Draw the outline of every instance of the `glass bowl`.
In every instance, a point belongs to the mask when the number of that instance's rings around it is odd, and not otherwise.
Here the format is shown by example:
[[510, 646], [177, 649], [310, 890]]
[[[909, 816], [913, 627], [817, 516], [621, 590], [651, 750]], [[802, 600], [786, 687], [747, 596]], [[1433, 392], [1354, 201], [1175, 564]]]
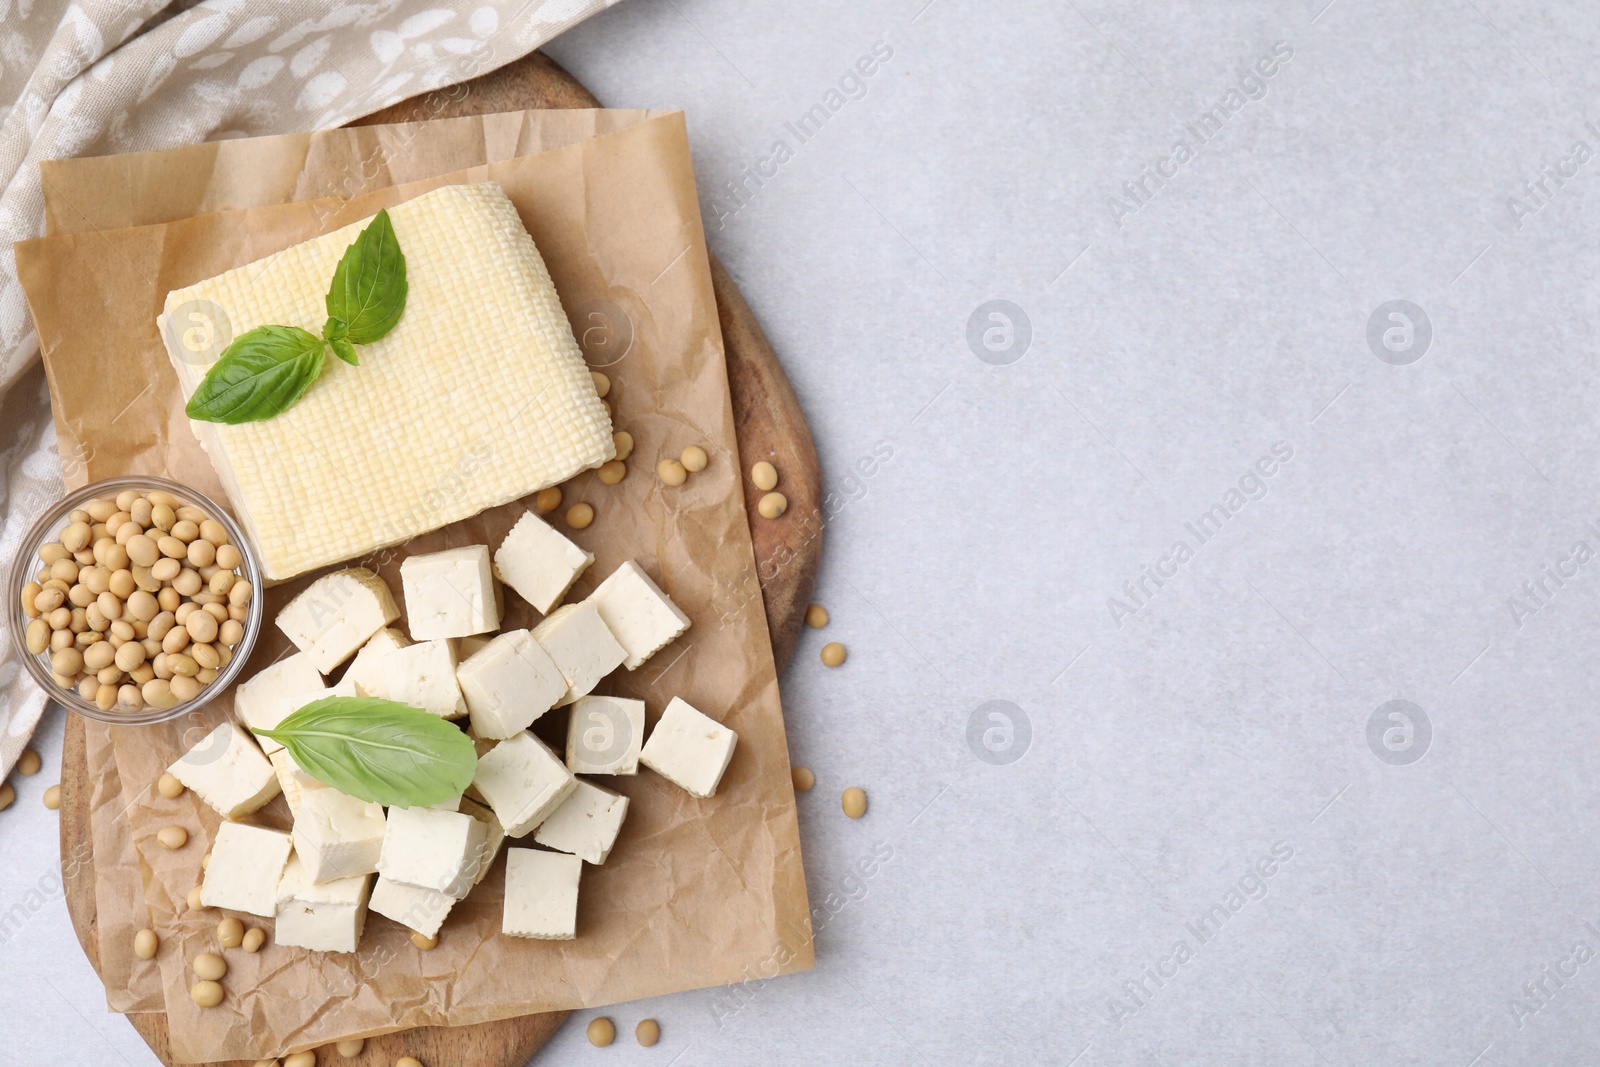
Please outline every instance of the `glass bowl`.
[[[5, 586], [14, 652], [40, 687], [52, 700], [87, 718], [117, 725], [142, 725], [175, 719], [200, 709], [228, 689], [242, 671], [260, 631], [264, 616], [264, 591], [260, 563], [239, 525], [221, 505], [192, 489], [166, 479], [144, 476], [116, 478], [94, 483], [69, 494], [37, 519], [18, 544], [17, 555], [11, 562]], [[226, 664], [196, 698], [161, 710], [147, 705], [134, 709], [120, 703], [104, 711], [96, 703], [84, 699], [76, 689], [67, 689], [56, 684], [47, 653], [33, 654], [27, 650], [25, 630], [30, 620], [22, 609], [22, 591], [43, 565], [37, 553], [41, 546], [56, 540], [70, 523], [70, 514], [97, 498], [114, 497], [127, 489], [142, 492], [164, 490], [184, 504], [198, 507], [222, 525], [243, 559], [238, 571], [255, 589], [243, 625], [243, 635]]]

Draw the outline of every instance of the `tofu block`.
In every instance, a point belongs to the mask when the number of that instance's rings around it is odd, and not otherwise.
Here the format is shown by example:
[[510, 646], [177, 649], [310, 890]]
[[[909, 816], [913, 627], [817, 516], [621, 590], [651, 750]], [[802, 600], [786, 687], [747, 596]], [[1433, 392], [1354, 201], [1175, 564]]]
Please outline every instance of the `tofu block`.
[[612, 848], [624, 820], [629, 802], [627, 797], [580, 779], [573, 793], [534, 830], [534, 840], [541, 845], [578, 856], [584, 861], [597, 865], [603, 864]]
[[317, 882], [297, 850], [287, 864], [278, 888], [273, 940], [277, 945], [298, 947], [327, 952], [355, 952], [359, 944], [367, 915], [369, 891], [372, 879], [370, 873]]
[[327, 786], [300, 768], [290, 755], [287, 749], [279, 748], [269, 758], [283, 794], [293, 817], [298, 818], [303, 797], [312, 791], [326, 789]]
[[491, 808], [470, 798], [463, 797], [458, 810], [484, 823], [486, 830], [485, 839], [479, 851], [479, 863], [477, 872], [473, 879], [474, 884], [481, 884], [488, 873], [506, 838], [505, 830]]
[[[234, 713], [250, 730], [273, 729], [286, 717], [301, 706], [304, 694], [327, 688], [324, 679], [304, 652], [296, 652], [266, 667], [238, 686], [234, 698]], [[257, 741], [268, 757], [283, 746], [269, 738], [258, 737]]]
[[388, 699], [388, 684], [382, 661], [389, 652], [408, 646], [413, 642], [400, 631], [392, 627], [386, 627], [376, 632], [358, 651], [340, 682], [341, 686], [350, 685], [355, 690], [352, 695]]
[[355, 567], [328, 574], [316, 580], [277, 614], [276, 624], [301, 652], [306, 653], [320, 674], [330, 674], [377, 632], [399, 617], [399, 610], [388, 588], [377, 574], [367, 568]]
[[502, 932], [508, 935], [545, 940], [568, 940], [576, 937], [576, 905], [582, 862], [578, 856], [519, 848], [507, 849], [507, 867]]
[[167, 769], [170, 773], [226, 819], [235, 819], [259, 809], [279, 794], [280, 786], [272, 765], [248, 734], [234, 723], [226, 722], [219, 725]]
[[493, 564], [496, 576], [542, 614], [548, 615], [570, 587], [594, 561], [594, 556], [576, 545], [530, 511], [523, 514], [494, 553]]
[[595, 603], [601, 617], [627, 654], [623, 664], [631, 672], [689, 628], [690, 620], [636, 563], [628, 560], [603, 581], [587, 599]]
[[[498, 184], [447, 184], [387, 209], [407, 265], [408, 295], [402, 316], [386, 337], [360, 347], [360, 367], [329, 358], [311, 390], [282, 416], [239, 425], [190, 422], [271, 580], [278, 581], [393, 545], [564, 481], [615, 456], [612, 428], [542, 257], [512, 203]], [[267, 323], [299, 327], [319, 336], [328, 316], [325, 296], [338, 263], [370, 219], [362, 220], [167, 294], [158, 325], [185, 401], [210, 368], [182, 345], [179, 316], [188, 302], [200, 300], [225, 309], [234, 337]]]
[[473, 784], [501, 822], [508, 836], [519, 837], [531, 830], [559, 806], [576, 789], [576, 780], [556, 755], [532, 733], [523, 732], [500, 743], [479, 758]]
[[276, 915], [279, 883], [292, 850], [292, 842], [289, 834], [233, 822], [224, 822], [218, 827], [211, 849], [211, 860], [204, 872], [200, 890], [202, 906], [223, 908], [269, 918]]
[[506, 739], [524, 730], [566, 694], [567, 683], [555, 662], [528, 630], [515, 630], [500, 634], [457, 668], [456, 677], [471, 718], [472, 729], [477, 736], [489, 739]]
[[484, 823], [467, 814], [426, 808], [393, 808], [389, 809], [377, 869], [388, 880], [430, 889], [458, 899], [470, 889], [477, 873], [479, 856], [487, 831]]
[[633, 775], [637, 773], [639, 757], [645, 734], [645, 701], [627, 698], [589, 695], [581, 698], [571, 705], [566, 742], [566, 766], [575, 774]]
[[488, 547], [481, 545], [471, 545], [428, 554], [408, 556], [400, 565], [409, 633], [418, 641], [469, 636], [498, 629], [501, 613]]
[[447, 719], [456, 719], [467, 715], [467, 706], [456, 679], [457, 659], [454, 645], [450, 640], [440, 639], [419, 642], [388, 653], [383, 660], [384, 671], [387, 676], [387, 699], [414, 706]]
[[380, 875], [376, 880], [369, 902], [370, 909], [428, 937], [434, 937], [456, 902], [455, 898], [433, 890], [392, 881]]
[[307, 882], [317, 884], [376, 872], [387, 827], [382, 805], [359, 800], [331, 788], [321, 788], [303, 794], [292, 832], [296, 853], [303, 865]]
[[622, 663], [627, 654], [602, 619], [595, 604], [587, 600], [558, 608], [535, 627], [532, 634], [556, 663], [567, 684], [567, 694], [557, 702], [557, 706], [569, 704], [592, 691], [595, 686]]
[[640, 762], [686, 790], [692, 795], [703, 799], [713, 796], [733, 753], [737, 740], [736, 733], [708, 717], [676, 696], [668, 705], [640, 754]]

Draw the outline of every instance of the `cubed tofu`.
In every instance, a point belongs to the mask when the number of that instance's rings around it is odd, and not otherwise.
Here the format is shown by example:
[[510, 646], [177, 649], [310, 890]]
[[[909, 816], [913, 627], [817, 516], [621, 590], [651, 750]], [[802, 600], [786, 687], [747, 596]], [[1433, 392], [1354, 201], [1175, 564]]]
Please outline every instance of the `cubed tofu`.
[[460, 811], [484, 823], [486, 830], [485, 838], [479, 850], [479, 863], [477, 872], [473, 878], [474, 884], [481, 884], [488, 873], [506, 838], [504, 828], [491, 808], [468, 797], [463, 797], [459, 806]]
[[393, 881], [380, 875], [376, 880], [369, 902], [370, 909], [427, 937], [434, 937], [456, 902], [455, 898], [434, 890]]
[[623, 666], [631, 672], [689, 628], [691, 621], [636, 563], [628, 560], [601, 583], [587, 599], [595, 603], [603, 620], [626, 653]]
[[493, 638], [493, 635], [481, 634], [464, 637], [457, 641], [458, 657], [463, 663], [483, 648], [487, 646]]
[[629, 802], [627, 797], [580, 779], [573, 793], [534, 830], [534, 839], [537, 843], [559, 851], [573, 854], [590, 863], [597, 865], [603, 864], [612, 849], [625, 817]]
[[311, 792], [328, 788], [325, 784], [315, 778], [298, 766], [286, 749], [280, 748], [269, 757], [281, 790], [293, 817], [298, 818], [301, 803], [305, 795]]
[[524, 730], [566, 694], [567, 684], [556, 663], [527, 630], [513, 630], [498, 636], [457, 667], [457, 681], [469, 712], [473, 731], [477, 736], [492, 739], [504, 739]]
[[525, 512], [494, 553], [493, 562], [496, 576], [542, 614], [548, 614], [595, 558], [592, 554], [580, 548], [531, 512]]
[[399, 610], [389, 589], [378, 575], [365, 567], [354, 567], [332, 573], [316, 580], [277, 615], [276, 623], [295, 646], [310, 657], [312, 663], [321, 674], [330, 674], [378, 631], [399, 618]]
[[398, 628], [386, 627], [376, 633], [364, 643], [353, 659], [340, 684], [353, 686], [354, 695], [388, 700], [387, 678], [382, 662], [389, 652], [409, 646], [412, 642]]
[[640, 762], [686, 790], [692, 795], [704, 799], [714, 795], [718, 784], [731, 759], [737, 740], [736, 733], [705, 715], [680, 698], [675, 697], [668, 705], [640, 754]]
[[545, 940], [568, 940], [576, 937], [576, 908], [582, 861], [578, 856], [521, 848], [507, 849], [507, 863], [502, 932], [508, 935]]
[[566, 742], [566, 766], [575, 774], [633, 775], [637, 773], [639, 756], [645, 737], [645, 702], [637, 699], [590, 695], [580, 699], [571, 705]]
[[428, 554], [408, 556], [400, 566], [409, 633], [417, 641], [460, 637], [493, 631], [499, 627], [501, 612], [488, 547], [481, 545], [471, 545]]
[[383, 665], [387, 680], [387, 699], [414, 706], [447, 719], [456, 719], [467, 715], [467, 707], [456, 678], [457, 658], [454, 643], [446, 638], [419, 642], [390, 652], [384, 657]]
[[294, 823], [293, 836], [296, 853], [304, 865], [306, 879], [314, 884], [372, 873], [377, 870], [387, 826], [383, 806], [351, 797], [329, 787], [303, 794]]
[[377, 869], [387, 879], [434, 890], [455, 898], [463, 897], [473, 884], [487, 831], [484, 823], [464, 813], [426, 808], [393, 808], [389, 809]]
[[167, 769], [170, 773], [226, 819], [235, 819], [257, 810], [279, 794], [280, 786], [271, 763], [245, 731], [234, 723], [226, 722], [219, 725]]
[[569, 704], [591, 692], [597, 684], [620, 665], [627, 654], [607, 627], [594, 603], [587, 600], [558, 608], [533, 629], [532, 635], [545, 649], [558, 666], [567, 684], [567, 693], [557, 702], [557, 706]]
[[546, 745], [531, 733], [523, 732], [498, 744], [478, 760], [473, 785], [498, 817], [508, 836], [519, 837], [533, 829], [569, 796], [576, 787], [576, 780], [563, 763]]
[[275, 915], [280, 881], [292, 849], [290, 834], [232, 822], [223, 822], [218, 828], [211, 847], [211, 859], [204, 872], [200, 890], [202, 906], [223, 908], [269, 918]]
[[[309, 656], [301, 651], [281, 659], [258, 672], [239, 685], [234, 694], [234, 712], [250, 730], [273, 729], [286, 717], [301, 706], [299, 702], [305, 694], [326, 688], [324, 680]], [[270, 756], [282, 747], [278, 742], [258, 735], [258, 741], [264, 753]]]
[[297, 947], [326, 952], [353, 952], [357, 950], [364, 928], [372, 877], [369, 873], [317, 882], [297, 849], [285, 868], [278, 889], [273, 940], [276, 945]]

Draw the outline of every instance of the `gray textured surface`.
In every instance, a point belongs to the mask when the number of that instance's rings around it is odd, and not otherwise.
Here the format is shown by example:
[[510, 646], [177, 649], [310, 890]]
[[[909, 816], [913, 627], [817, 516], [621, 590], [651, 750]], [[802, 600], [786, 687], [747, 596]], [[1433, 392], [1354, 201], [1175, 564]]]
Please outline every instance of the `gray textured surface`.
[[[819, 775], [801, 813], [813, 901], [837, 908], [819, 927], [817, 971], [734, 992], [704, 991], [609, 1010], [623, 1036], [608, 1063], [699, 1064], [1580, 1064], [1600, 1038], [1600, 894], [1593, 885], [1591, 655], [1600, 649], [1600, 560], [1563, 562], [1600, 549], [1593, 342], [1600, 158], [1588, 159], [1540, 206], [1523, 187], [1600, 137], [1584, 127], [1599, 29], [1585, 6], [1522, 3], [1267, 5], [864, 3], [837, 10], [807, 4], [634, 0], [579, 27], [550, 50], [611, 105], [688, 108], [712, 240], [764, 322], [810, 413], [837, 503], [818, 593], [834, 624], [805, 638], [784, 689], [794, 757]], [[9, 1029], [68, 1062], [147, 1061], [126, 1025], [98, 1014], [98, 992], [54, 898], [3, 945]], [[1215, 104], [1280, 40], [1294, 52], [1144, 204], [1110, 205]], [[38, 805], [43, 779], [30, 780], [6, 822], [0, 901], [18, 900], [48, 872], [54, 823]], [[967, 342], [969, 317], [995, 298], [1017, 304], [1032, 327], [1028, 351], [1006, 366], [979, 359]], [[1405, 366], [1379, 359], [1368, 343], [1368, 317], [1396, 298], [1427, 312], [1432, 344]], [[805, 144], [787, 129], [881, 40], [894, 52]], [[741, 202], [712, 197], [788, 137], [791, 156]], [[581, 1015], [538, 1062], [585, 1058]], [[864, 784], [873, 806], [859, 823], [839, 815], [838, 792]], [[643, 1051], [628, 1036], [646, 1014], [662, 1020], [662, 1046]], [[1385, 716], [1396, 698], [1420, 707], [1432, 737]], [[822, 639], [844, 640], [852, 658], [835, 672], [815, 661]], [[1204, 543], [1187, 527], [1220, 503], [1227, 516]], [[990, 700], [1014, 703], [1029, 729], [988, 719]], [[1257, 481], [1254, 464], [1277, 446], [1293, 455]], [[886, 441], [893, 457], [853, 474]]]

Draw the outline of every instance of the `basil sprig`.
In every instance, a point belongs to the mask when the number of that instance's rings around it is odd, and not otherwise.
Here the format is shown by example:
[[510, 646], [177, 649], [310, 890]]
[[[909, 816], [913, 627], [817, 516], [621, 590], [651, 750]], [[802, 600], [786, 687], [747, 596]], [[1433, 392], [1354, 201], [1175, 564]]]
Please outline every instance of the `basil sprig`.
[[327, 697], [315, 701], [286, 716], [275, 729], [255, 731], [282, 744], [296, 764], [316, 779], [348, 795], [387, 806], [411, 807], [435, 804], [461, 794], [472, 781], [477, 757], [472, 740], [453, 724], [424, 710], [393, 701], [361, 697]]
[[404, 311], [408, 292], [405, 259], [386, 210], [381, 210], [348, 247], [338, 265], [325, 300], [328, 317], [320, 338], [298, 327], [270, 325], [253, 328], [232, 341], [209, 371], [186, 406], [186, 415], [195, 420], [235, 424], [263, 420], [281, 413], [298, 401], [323, 372], [327, 347], [342, 361], [358, 366], [357, 345], [373, 343], [393, 329]]

